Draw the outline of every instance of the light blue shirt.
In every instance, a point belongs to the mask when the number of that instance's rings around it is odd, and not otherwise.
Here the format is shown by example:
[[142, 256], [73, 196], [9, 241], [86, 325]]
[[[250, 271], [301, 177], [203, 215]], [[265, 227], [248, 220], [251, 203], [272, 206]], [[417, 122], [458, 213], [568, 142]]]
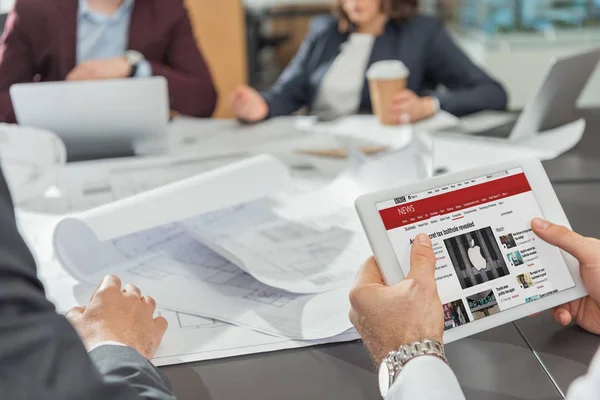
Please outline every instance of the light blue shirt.
[[[105, 15], [90, 9], [87, 0], [79, 0], [77, 31], [77, 64], [87, 61], [97, 59], [105, 59], [119, 57], [123, 56], [128, 49], [130, 20], [135, 0], [125, 0], [119, 9], [111, 16]], [[152, 74], [152, 69], [150, 63], [145, 60], [139, 64], [135, 77], [139, 78], [150, 77]]]

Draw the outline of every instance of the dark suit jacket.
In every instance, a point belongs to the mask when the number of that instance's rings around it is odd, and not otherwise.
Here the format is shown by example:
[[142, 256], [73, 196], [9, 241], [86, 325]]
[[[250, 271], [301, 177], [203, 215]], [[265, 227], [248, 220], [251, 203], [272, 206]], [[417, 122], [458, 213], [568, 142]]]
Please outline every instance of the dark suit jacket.
[[102, 346], [88, 355], [79, 337], [67, 320], [56, 313], [53, 305], [45, 298], [43, 286], [37, 278], [34, 260], [17, 230], [12, 203], [4, 177], [0, 170], [0, 398], [14, 400], [77, 400], [82, 399], [107, 400], [153, 399], [160, 400], [174, 400], [167, 383], [158, 371], [133, 348], [118, 346]]
[[[504, 88], [474, 64], [456, 45], [438, 19], [429, 16], [417, 15], [401, 23], [390, 22], [386, 25], [383, 35], [376, 38], [369, 63], [390, 59], [401, 60], [410, 70], [408, 88], [420, 95], [433, 95], [438, 98], [442, 109], [457, 116], [461, 116], [483, 110], [502, 110], [506, 108], [507, 96]], [[332, 16], [314, 17], [310, 30], [297, 55], [271, 90], [262, 94], [269, 105], [271, 117], [291, 114], [304, 106], [311, 108], [316, 98], [322, 80], [331, 65], [340, 52], [341, 45], [347, 40], [349, 35], [340, 33], [337, 22]], [[369, 90], [365, 75], [360, 111], [365, 112], [372, 112]], [[443, 84], [444, 89], [438, 89]]]
[[[0, 47], [0, 122], [16, 122], [9, 94], [11, 84], [38, 81], [62, 81], [76, 65], [76, 49], [78, 0], [16, 0], [14, 8], [9, 15]], [[141, 52], [152, 66], [153, 74], [166, 77], [168, 84], [171, 108], [181, 114], [199, 117], [209, 117], [215, 109], [217, 95], [207, 66], [194, 38], [187, 11], [182, 0], [137, 0], [131, 15], [129, 38], [129, 49]]]

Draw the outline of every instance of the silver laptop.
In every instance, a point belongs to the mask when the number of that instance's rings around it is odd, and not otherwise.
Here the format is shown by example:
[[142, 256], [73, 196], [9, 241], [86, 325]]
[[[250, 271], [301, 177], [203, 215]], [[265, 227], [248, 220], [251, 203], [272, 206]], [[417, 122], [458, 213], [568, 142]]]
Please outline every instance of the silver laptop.
[[167, 145], [167, 133], [169, 117], [169, 102], [167, 82], [162, 76], [153, 78], [71, 82], [48, 82], [17, 84], [11, 86], [10, 93], [18, 124], [50, 130], [60, 136], [66, 146], [69, 159], [94, 158], [133, 152], [140, 154], [157, 153], [165, 150]]
[[503, 138], [507, 138], [511, 141], [519, 141], [536, 135], [541, 132], [561, 126], [574, 120], [577, 101], [598, 64], [600, 60], [600, 47], [579, 53], [561, 56], [553, 59], [538, 90], [525, 106], [522, 112], [515, 122], [474, 134], [481, 136], [479, 140]]

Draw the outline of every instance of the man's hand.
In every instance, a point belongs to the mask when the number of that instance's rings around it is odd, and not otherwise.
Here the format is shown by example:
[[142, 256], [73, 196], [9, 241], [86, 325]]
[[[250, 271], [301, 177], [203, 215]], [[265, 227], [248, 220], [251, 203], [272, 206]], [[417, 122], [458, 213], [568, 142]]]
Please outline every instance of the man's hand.
[[584, 237], [563, 226], [556, 225], [541, 219], [537, 218], [532, 221], [532, 227], [535, 234], [545, 241], [564, 250], [577, 258], [580, 264], [580, 274], [589, 296], [562, 305], [552, 310], [552, 315], [558, 323], [565, 326], [574, 321], [584, 329], [592, 333], [600, 334], [600, 240]]
[[249, 122], [258, 122], [263, 120], [268, 116], [269, 110], [269, 106], [260, 94], [254, 89], [245, 85], [241, 85], [230, 95], [229, 102], [231, 108], [238, 119]]
[[117, 58], [94, 60], [84, 62], [78, 65], [67, 75], [66, 80], [69, 81], [96, 80], [105, 79], [119, 79], [129, 77], [131, 70], [131, 66], [124, 57], [117, 57]]
[[70, 310], [66, 316], [77, 331], [88, 349], [103, 341], [115, 341], [134, 348], [141, 354], [149, 360], [154, 356], [167, 328], [167, 322], [163, 317], [153, 318], [156, 305], [154, 299], [148, 296], [142, 296], [140, 290], [132, 285], [127, 285], [121, 290], [121, 281], [117, 277], [109, 275], [105, 278], [92, 296], [87, 307], [76, 307]]
[[350, 294], [351, 305], [350, 320], [358, 331], [376, 363], [380, 364], [390, 351], [398, 350], [400, 346], [424, 339], [436, 340], [442, 343], [444, 327], [443, 308], [437, 290], [435, 279], [435, 269], [436, 259], [429, 236], [421, 234], [415, 240], [411, 251], [410, 272], [404, 281], [393, 287], [386, 286], [375, 259], [371, 258], [365, 263], [358, 275], [356, 283]]
[[395, 96], [393, 100], [393, 104], [391, 112], [392, 114], [391, 118], [399, 124], [407, 124], [417, 122], [430, 117], [434, 115], [436, 112], [435, 100], [431, 97], [418, 97], [413, 91], [406, 89]]

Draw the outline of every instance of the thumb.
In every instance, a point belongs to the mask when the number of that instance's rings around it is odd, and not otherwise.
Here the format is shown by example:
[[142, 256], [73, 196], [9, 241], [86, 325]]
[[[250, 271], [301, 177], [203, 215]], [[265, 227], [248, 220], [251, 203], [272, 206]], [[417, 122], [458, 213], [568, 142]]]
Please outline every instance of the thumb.
[[578, 234], [563, 226], [554, 224], [539, 218], [535, 218], [532, 222], [532, 228], [535, 234], [543, 240], [550, 244], [558, 247], [566, 251], [575, 257], [583, 265], [594, 265], [600, 263], [600, 247], [597, 242]]
[[431, 240], [427, 234], [420, 234], [415, 239], [412, 246], [410, 260], [410, 270], [407, 278], [417, 281], [435, 281], [435, 273], [436, 257], [434, 253]]

